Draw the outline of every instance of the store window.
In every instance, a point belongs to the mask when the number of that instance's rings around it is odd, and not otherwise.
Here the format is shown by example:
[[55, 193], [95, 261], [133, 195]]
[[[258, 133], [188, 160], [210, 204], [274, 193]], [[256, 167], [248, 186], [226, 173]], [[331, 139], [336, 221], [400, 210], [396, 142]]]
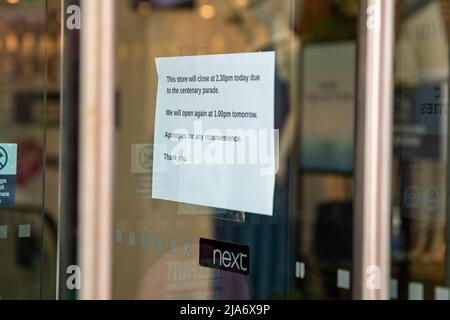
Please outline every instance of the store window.
[[398, 8], [395, 77], [394, 164], [393, 181], [394, 185], [392, 217], [392, 264], [391, 295], [392, 299], [444, 299], [449, 300], [447, 262], [448, 206], [447, 202], [448, 160], [448, 89], [449, 69], [448, 34], [449, 10], [447, 1], [399, 1]]

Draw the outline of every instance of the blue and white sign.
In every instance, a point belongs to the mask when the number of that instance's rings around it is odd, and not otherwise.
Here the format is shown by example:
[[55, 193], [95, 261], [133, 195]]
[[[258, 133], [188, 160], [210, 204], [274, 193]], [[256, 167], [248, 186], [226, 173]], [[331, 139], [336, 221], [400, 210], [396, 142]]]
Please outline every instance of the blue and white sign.
[[17, 164], [17, 144], [0, 144], [0, 207], [12, 206], [15, 205], [16, 184]]

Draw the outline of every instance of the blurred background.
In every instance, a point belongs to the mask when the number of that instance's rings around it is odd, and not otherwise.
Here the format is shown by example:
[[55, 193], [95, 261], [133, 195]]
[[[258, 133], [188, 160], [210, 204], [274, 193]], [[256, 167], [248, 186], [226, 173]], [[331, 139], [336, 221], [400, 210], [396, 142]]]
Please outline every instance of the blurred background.
[[[115, 0], [115, 95], [114, 172], [112, 292], [113, 299], [352, 299], [353, 243], [353, 188], [355, 144], [359, 0], [223, 0]], [[76, 299], [78, 294], [65, 286], [65, 268], [78, 263], [79, 189], [79, 130], [80, 74], [83, 64], [80, 54], [80, 31], [65, 29], [66, 7], [82, 4], [75, 0], [0, 0], [0, 143], [18, 143], [16, 204], [0, 208], [0, 299]], [[151, 199], [152, 163], [144, 160], [152, 153], [157, 83], [155, 57], [266, 51], [276, 50], [275, 127], [281, 130], [280, 169], [276, 179], [273, 217], [182, 204]], [[396, 0], [395, 83], [391, 232], [391, 299], [449, 299], [450, 276], [448, 238], [448, 105], [450, 4], [444, 0]], [[198, 264], [198, 241], [201, 237], [248, 245], [251, 252], [251, 273], [247, 276], [201, 268]]]

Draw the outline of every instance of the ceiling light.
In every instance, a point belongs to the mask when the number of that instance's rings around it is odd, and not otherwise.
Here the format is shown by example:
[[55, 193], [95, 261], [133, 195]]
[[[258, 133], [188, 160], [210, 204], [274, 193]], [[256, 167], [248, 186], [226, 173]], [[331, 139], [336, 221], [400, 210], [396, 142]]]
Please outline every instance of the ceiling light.
[[209, 5], [202, 5], [199, 9], [199, 15], [204, 19], [212, 19], [216, 14], [216, 10], [214, 6], [207, 4]]

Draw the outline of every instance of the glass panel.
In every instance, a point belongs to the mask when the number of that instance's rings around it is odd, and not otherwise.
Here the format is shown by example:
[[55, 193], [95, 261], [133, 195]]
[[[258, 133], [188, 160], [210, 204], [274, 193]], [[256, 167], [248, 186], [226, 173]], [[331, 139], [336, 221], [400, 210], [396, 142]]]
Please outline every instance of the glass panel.
[[[80, 23], [81, 17], [79, 0], [62, 0], [57, 2], [64, 8], [65, 25], [61, 29], [60, 19], [56, 19], [59, 34], [63, 29], [63, 34], [60, 35], [62, 40], [60, 63], [56, 68], [59, 73], [62, 69], [60, 82], [61, 100], [60, 98], [61, 112], [57, 113], [60, 147], [60, 165], [59, 202], [58, 230], [59, 234], [58, 243], [59, 248], [58, 262], [59, 266], [58, 299], [75, 299], [79, 291], [72, 289], [76, 282], [71, 282], [71, 286], [67, 286], [67, 279], [73, 272], [71, 267], [79, 264], [77, 257], [78, 219], [79, 154], [79, 82], [80, 72], [79, 68], [80, 60]], [[60, 18], [61, 14], [56, 16]]]
[[[57, 171], [46, 165], [47, 152], [45, 139], [46, 89], [50, 90], [57, 80], [57, 76], [47, 83], [47, 68], [52, 69], [58, 62], [56, 55], [58, 44], [58, 37], [50, 33], [46, 33], [46, 0], [26, 0], [22, 1], [1, 1], [0, 6], [0, 259], [1, 263], [0, 284], [0, 299], [27, 299], [52, 298], [55, 294], [56, 234], [57, 209], [55, 181], [57, 181]], [[44, 185], [44, 176], [54, 174], [47, 185], [54, 190], [53, 196], [47, 203]], [[45, 63], [47, 51], [54, 60], [49, 64]], [[58, 107], [58, 100], [51, 102]]]
[[299, 298], [318, 299], [351, 299], [351, 287], [353, 243], [353, 190], [355, 111], [356, 79], [356, 25], [358, 10], [358, 1], [305, 1], [304, 13], [301, 21], [303, 34], [306, 41], [303, 45], [301, 68], [302, 73], [300, 95], [301, 114], [300, 127], [300, 164], [298, 194], [300, 210], [297, 215], [296, 252], [298, 264], [307, 269], [306, 281], [301, 279], [297, 280], [297, 293]]
[[[352, 231], [352, 194], [356, 49], [355, 40], [357, 1], [268, 1], [264, 0], [192, 1], [134, 1], [120, 0], [116, 2], [117, 20], [117, 103], [114, 222], [114, 299], [188, 299], [351, 298]], [[152, 199], [152, 159], [156, 100], [158, 81], [155, 58], [266, 51], [276, 50], [275, 105], [275, 128], [280, 129], [280, 169], [276, 177], [273, 217]], [[250, 273], [245, 275], [204, 268], [199, 266], [200, 238], [247, 246], [250, 251]], [[319, 70], [322, 63], [330, 66], [330, 75]], [[169, 182], [174, 188], [183, 181]], [[308, 40], [303, 49], [301, 43]]]
[[448, 88], [449, 70], [448, 33], [450, 13], [448, 1], [404, 1], [398, 1], [395, 79], [394, 165], [393, 176], [392, 245], [392, 265], [391, 298], [396, 299], [449, 299], [448, 234], [449, 226], [447, 197], [448, 199], [448, 140], [447, 136], [448, 120]]

